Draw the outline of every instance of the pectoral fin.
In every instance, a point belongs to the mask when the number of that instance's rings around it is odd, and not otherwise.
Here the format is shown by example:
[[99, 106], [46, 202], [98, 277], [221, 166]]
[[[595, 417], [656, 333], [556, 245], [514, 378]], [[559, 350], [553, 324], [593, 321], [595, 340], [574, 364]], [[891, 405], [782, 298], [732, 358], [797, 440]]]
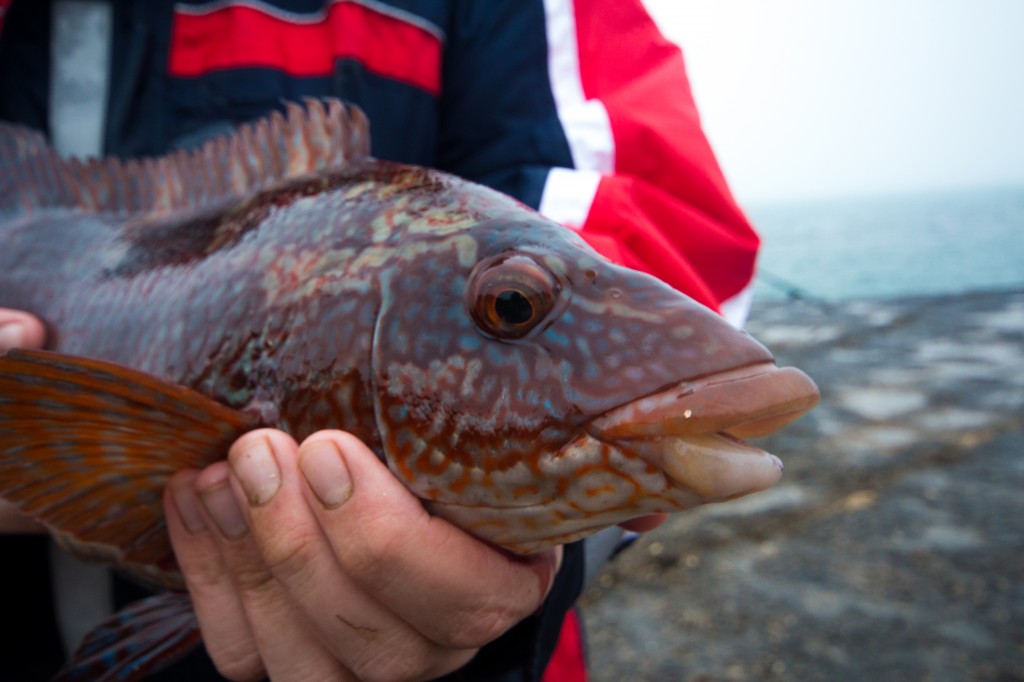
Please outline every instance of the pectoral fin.
[[173, 586], [181, 585], [165, 528], [161, 499], [165, 483], [174, 472], [189, 468], [200, 468], [225, 457], [233, 439], [257, 426], [255, 417], [225, 407], [192, 390], [113, 363], [40, 351], [13, 351], [0, 358], [0, 495], [50, 528], [69, 549], [86, 559], [112, 561], [138, 576]]
[[135, 603], [115, 614], [91, 631], [52, 682], [134, 682], [158, 671], [187, 653], [200, 643], [201, 636], [189, 596], [185, 593], [164, 593]]

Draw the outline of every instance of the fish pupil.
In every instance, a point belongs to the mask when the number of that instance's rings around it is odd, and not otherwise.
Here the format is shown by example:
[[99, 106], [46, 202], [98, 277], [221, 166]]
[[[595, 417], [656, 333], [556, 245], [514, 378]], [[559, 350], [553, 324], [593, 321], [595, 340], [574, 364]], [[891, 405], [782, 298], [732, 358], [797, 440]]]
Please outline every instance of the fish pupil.
[[495, 298], [495, 312], [506, 324], [515, 325], [521, 325], [527, 323], [533, 318], [534, 312], [533, 306], [528, 298], [520, 292], [513, 289], [509, 289], [499, 292]]

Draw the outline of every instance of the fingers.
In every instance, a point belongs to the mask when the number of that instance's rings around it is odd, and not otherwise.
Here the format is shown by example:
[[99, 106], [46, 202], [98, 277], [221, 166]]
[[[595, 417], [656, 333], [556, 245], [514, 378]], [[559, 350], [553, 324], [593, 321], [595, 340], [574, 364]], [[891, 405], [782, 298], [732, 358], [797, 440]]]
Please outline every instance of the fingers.
[[[216, 465], [207, 469], [197, 478], [196, 487], [205, 510], [212, 518], [219, 532], [215, 535], [228, 573], [232, 576], [234, 586], [249, 624], [256, 645], [270, 678], [280, 681], [317, 679], [328, 680], [345, 680], [351, 678], [314, 635], [302, 613], [294, 607], [289, 595], [273, 575], [249, 529], [250, 522], [232, 487], [228, 465]], [[278, 439], [290, 441], [284, 434], [277, 433]]]
[[195, 482], [200, 472], [187, 470], [174, 476], [168, 484], [164, 500], [168, 529], [178, 562], [184, 574], [200, 625], [207, 650], [220, 672], [229, 679], [238, 680], [258, 679], [266, 673], [243, 608], [223, 559], [208, 516], [203, 510], [195, 489]]
[[560, 550], [525, 558], [513, 557], [473, 538], [440, 518], [431, 517], [368, 448], [350, 434], [328, 430], [309, 437], [299, 449], [299, 467], [308, 484], [301, 487], [341, 567], [355, 582], [428, 639], [451, 648], [477, 648], [495, 639], [540, 606], [553, 582], [561, 556]]
[[45, 331], [41, 322], [33, 316], [23, 312], [0, 308], [0, 354], [12, 348], [42, 348], [45, 340]]
[[275, 680], [431, 679], [462, 667], [484, 645], [539, 608], [557, 573], [560, 550], [527, 559], [510, 556], [471, 537], [442, 520], [430, 517], [420, 504], [358, 439], [340, 432], [321, 432], [299, 446], [282, 431], [262, 430], [245, 435], [230, 449], [229, 464], [216, 464], [201, 473], [185, 472], [172, 479], [165, 501], [172, 542], [194, 601], [208, 651], [222, 673], [234, 680], [255, 679], [267, 674]]
[[[248, 522], [231, 486], [227, 463], [219, 463], [188, 479], [181, 475], [172, 482], [172, 493], [182, 527], [203, 527], [202, 531], [193, 534], [191, 543], [183, 543], [177, 557], [185, 573], [208, 651], [222, 674], [233, 680], [262, 679], [266, 674], [276, 681], [305, 680], [344, 680], [352, 679], [310, 631], [302, 615], [294, 608], [264, 562], [249, 531]], [[181, 510], [193, 503], [186, 499], [189, 494], [193, 495], [196, 514], [189, 521], [189, 513]]]
[[[197, 610], [207, 648], [221, 673], [233, 680], [249, 680], [267, 675], [274, 680], [429, 680], [463, 667], [475, 653], [476, 646], [449, 646], [427, 637], [400, 612], [391, 608], [346, 571], [309, 500], [322, 501], [312, 493], [299, 467], [300, 453], [294, 441], [281, 431], [261, 430], [246, 435], [232, 447], [229, 458], [231, 470], [222, 462], [200, 473], [186, 472], [171, 479], [166, 500], [172, 542]], [[357, 499], [356, 485], [373, 490], [357, 473], [332, 494], [322, 480], [338, 474], [339, 459], [316, 463], [315, 455], [304, 465], [334, 512]], [[396, 499], [410, 498], [417, 513], [426, 516], [418, 502], [382, 467], [371, 452], [363, 450], [356, 457], [366, 457], [387, 476], [373, 503], [385, 509]], [[436, 586], [413, 577], [419, 597], [430, 596], [426, 606], [403, 604], [403, 609], [425, 612], [434, 607]], [[438, 556], [429, 533], [420, 552], [436, 561], [460, 562], [461, 556]], [[513, 609], [505, 608], [508, 628], [539, 605], [539, 601]], [[540, 583], [536, 566], [524, 569], [521, 578], [534, 585]], [[353, 515], [352, 521], [391, 517], [388, 513]], [[480, 545], [506, 562], [516, 563], [496, 550]], [[411, 574], [409, 568], [398, 566], [399, 577]], [[449, 632], [441, 639], [454, 639]]]
[[[389, 609], [351, 577], [337, 561], [332, 545], [325, 536], [304, 495], [305, 484], [298, 468], [298, 452], [292, 441], [279, 432], [267, 430], [250, 434], [237, 441], [228, 458], [239, 485], [240, 497], [248, 502], [247, 516], [267, 574], [305, 618], [312, 632], [345, 667], [361, 679], [430, 679], [461, 667], [474, 655], [474, 650], [452, 650], [431, 641]], [[334, 505], [346, 502], [347, 491], [344, 487], [331, 498]], [[249, 588], [240, 585], [243, 601]]]

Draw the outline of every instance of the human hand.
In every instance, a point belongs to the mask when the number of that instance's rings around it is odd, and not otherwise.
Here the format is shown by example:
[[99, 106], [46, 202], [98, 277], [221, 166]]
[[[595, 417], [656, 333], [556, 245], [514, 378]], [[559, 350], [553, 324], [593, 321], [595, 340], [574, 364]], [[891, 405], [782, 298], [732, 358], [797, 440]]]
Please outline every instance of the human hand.
[[35, 317], [27, 313], [9, 309], [0, 308], [0, 355], [13, 348], [42, 348], [45, 338], [45, 331], [41, 322]]
[[253, 680], [268, 674], [276, 682], [295, 680], [428, 680], [462, 667], [483, 646], [541, 607], [561, 562], [561, 548], [530, 557], [513, 557], [472, 537], [442, 519], [430, 516], [420, 503], [358, 439], [340, 431], [321, 431], [299, 445], [281, 431], [266, 429], [246, 434], [233, 445], [227, 463], [218, 463], [200, 472], [181, 472], [171, 480], [165, 500], [171, 539], [193, 599], [206, 647], [221, 673], [233, 680]]
[[[27, 348], [41, 348], [44, 342], [45, 332], [42, 323], [32, 315], [18, 311], [0, 308], [0, 355], [12, 348], [20, 347]], [[0, 534], [27, 533], [44, 532], [44, 527], [22, 513], [12, 504], [0, 497]]]

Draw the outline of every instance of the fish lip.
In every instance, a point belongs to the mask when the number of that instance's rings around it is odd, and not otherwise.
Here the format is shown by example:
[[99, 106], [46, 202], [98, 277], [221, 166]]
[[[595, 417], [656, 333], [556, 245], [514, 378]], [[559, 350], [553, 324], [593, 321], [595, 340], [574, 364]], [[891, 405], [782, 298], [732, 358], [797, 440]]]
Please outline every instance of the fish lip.
[[745, 442], [742, 438], [768, 435], [810, 410], [819, 402], [818, 388], [808, 376], [794, 368], [779, 368], [768, 360], [685, 380], [606, 412], [588, 425], [592, 436], [631, 452], [663, 472], [672, 486], [693, 491], [703, 502], [722, 501], [766, 489], [781, 479], [783, 468], [779, 458]]
[[818, 404], [820, 397], [819, 389], [805, 373], [793, 367], [780, 368], [768, 360], [695, 378], [688, 378], [648, 395], [607, 411], [589, 422], [586, 429], [594, 437], [607, 442], [662, 437], [697, 437], [721, 434], [734, 439], [764, 436], [774, 432], [801, 416]]
[[[818, 388], [804, 373], [792, 368], [780, 369], [769, 360], [676, 382], [665, 388], [607, 411], [582, 426], [576, 437], [540, 462], [537, 473], [566, 483], [565, 491], [548, 485], [546, 497], [533, 498], [520, 504], [472, 503], [440, 499], [425, 503], [429, 511], [453, 521], [480, 537], [513, 551], [530, 553], [559, 542], [587, 535], [595, 529], [649, 513], [680, 510], [710, 502], [720, 502], [763, 490], [777, 483], [783, 472], [781, 459], [743, 441], [740, 436], [763, 435], [772, 432], [812, 408], [819, 400]], [[587, 506], [586, 469], [618, 468], [617, 477], [629, 480], [628, 499], [617, 497], [607, 508]], [[554, 519], [554, 528], [543, 528]]]

